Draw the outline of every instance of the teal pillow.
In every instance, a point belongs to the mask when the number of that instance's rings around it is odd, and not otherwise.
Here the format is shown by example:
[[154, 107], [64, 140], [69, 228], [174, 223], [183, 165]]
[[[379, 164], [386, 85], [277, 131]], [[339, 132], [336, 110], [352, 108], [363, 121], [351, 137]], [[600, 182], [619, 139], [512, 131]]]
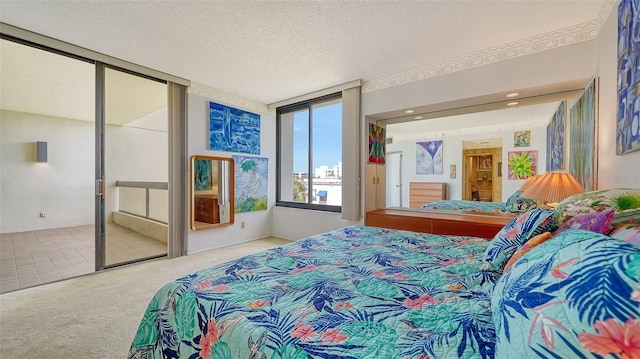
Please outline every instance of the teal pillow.
[[523, 213], [538, 207], [538, 203], [534, 200], [525, 198], [520, 196], [523, 192], [518, 190], [508, 198], [505, 204], [506, 209], [511, 212], [518, 213]]
[[509, 259], [527, 240], [536, 235], [546, 232], [552, 232], [553, 228], [553, 211], [545, 209], [533, 209], [520, 215], [512, 220], [497, 233], [491, 243], [484, 252], [484, 264], [482, 268], [483, 271], [492, 271], [501, 272]]
[[588, 358], [613, 357], [640, 358], [640, 247], [594, 232], [583, 230], [567, 230], [530, 250], [517, 261], [497, 280], [491, 297], [492, 318], [496, 332], [496, 347], [495, 358]]

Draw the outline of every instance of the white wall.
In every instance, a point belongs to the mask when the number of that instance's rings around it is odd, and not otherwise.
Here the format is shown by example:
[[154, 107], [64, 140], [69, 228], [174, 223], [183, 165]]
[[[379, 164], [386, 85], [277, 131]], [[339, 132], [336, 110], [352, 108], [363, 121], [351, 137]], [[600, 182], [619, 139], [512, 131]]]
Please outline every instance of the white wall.
[[[82, 121], [3, 110], [0, 117], [0, 167], [2, 181], [0, 185], [0, 233], [7, 233], [94, 224], [95, 194], [95, 126], [93, 122]], [[105, 208], [109, 222], [113, 211], [118, 209], [118, 198], [115, 180], [167, 182], [168, 170], [167, 133], [163, 132], [117, 126], [108, 126], [106, 137], [107, 204]], [[48, 163], [35, 163], [35, 141], [46, 141], [48, 145]], [[163, 205], [166, 214], [167, 208], [166, 202], [158, 201], [154, 206]], [[45, 218], [39, 216], [41, 211], [47, 212]]]
[[[2, 110], [0, 114], [0, 233], [7, 233], [92, 224], [94, 219], [94, 123]], [[48, 163], [36, 163], [36, 141], [44, 141], [48, 143]], [[40, 218], [40, 211], [46, 211], [46, 217]]]
[[614, 9], [604, 24], [598, 36], [596, 48], [596, 56], [598, 64], [596, 72], [600, 79], [599, 94], [598, 175], [598, 183], [597, 188], [602, 189], [618, 187], [625, 187], [640, 188], [640, 150], [623, 155], [618, 156], [615, 149], [617, 106], [618, 102], [617, 93], [617, 9]]
[[[223, 157], [230, 157], [234, 155], [248, 155], [240, 153], [209, 150], [209, 101], [260, 114], [261, 118], [261, 153], [258, 157], [268, 157], [269, 179], [268, 210], [242, 213], [236, 213], [233, 225], [198, 231], [188, 230], [187, 253], [192, 254], [200, 251], [272, 236], [273, 220], [273, 208], [275, 204], [275, 148], [275, 115], [266, 111], [266, 107], [248, 100], [244, 101], [252, 107], [248, 107], [236, 102], [238, 97], [227, 95], [223, 98], [217, 91], [210, 89], [208, 94], [206, 88], [199, 87], [199, 94], [191, 92], [188, 96], [188, 157], [195, 155], [203, 155]], [[245, 222], [245, 229], [241, 228], [241, 222]]]
[[[394, 137], [393, 144], [387, 144], [387, 152], [402, 151], [403, 155], [402, 174], [403, 202], [408, 208], [409, 200], [409, 182], [447, 182], [447, 199], [462, 199], [462, 181], [463, 155], [462, 142], [466, 140], [501, 139], [502, 143], [503, 174], [502, 181], [502, 199], [505, 200], [521, 186], [524, 180], [509, 180], [507, 174], [507, 154], [511, 151], [538, 151], [538, 173], [545, 173], [546, 153], [546, 127], [515, 127], [500, 131], [484, 131], [480, 129], [475, 133], [460, 135], [446, 135], [435, 138], [409, 138], [405, 139]], [[432, 175], [416, 174], [416, 141], [443, 140], [443, 175]], [[514, 148], [513, 143], [513, 131], [531, 130], [531, 146]], [[450, 164], [455, 164], [457, 171], [456, 179], [450, 179], [449, 168]]]

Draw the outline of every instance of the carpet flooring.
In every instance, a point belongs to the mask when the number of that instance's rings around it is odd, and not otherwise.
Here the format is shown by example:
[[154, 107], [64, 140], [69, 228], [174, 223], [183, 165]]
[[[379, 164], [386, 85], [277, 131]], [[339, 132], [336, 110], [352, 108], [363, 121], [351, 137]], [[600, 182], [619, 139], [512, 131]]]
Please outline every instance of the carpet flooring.
[[189, 273], [237, 258], [288, 243], [288, 241], [275, 238], [268, 238], [172, 259], [160, 259], [21, 290], [0, 295], [0, 358], [102, 358], [125, 358], [143, 313], [155, 292], [168, 282]]

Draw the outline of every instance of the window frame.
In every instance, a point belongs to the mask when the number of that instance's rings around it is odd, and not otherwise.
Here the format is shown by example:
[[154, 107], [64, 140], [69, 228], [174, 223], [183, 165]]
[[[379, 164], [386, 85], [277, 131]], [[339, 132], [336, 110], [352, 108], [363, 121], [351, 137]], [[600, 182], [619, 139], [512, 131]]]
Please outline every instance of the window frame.
[[[309, 192], [312, 190], [311, 181], [313, 177], [313, 148], [312, 144], [313, 132], [313, 106], [327, 102], [335, 101], [339, 99], [342, 105], [342, 91], [338, 92], [276, 108], [276, 202], [276, 206], [303, 209], [323, 211], [337, 213], [342, 213], [342, 206], [309, 203], [311, 196], [308, 197], [307, 203], [289, 201], [281, 200], [281, 187], [282, 183], [281, 168], [282, 143], [281, 134], [282, 127], [281, 122], [281, 115], [302, 110], [307, 110], [309, 114], [309, 133], [308, 144], [309, 152], [308, 171], [307, 175], [309, 179]], [[344, 121], [343, 115], [340, 122]]]

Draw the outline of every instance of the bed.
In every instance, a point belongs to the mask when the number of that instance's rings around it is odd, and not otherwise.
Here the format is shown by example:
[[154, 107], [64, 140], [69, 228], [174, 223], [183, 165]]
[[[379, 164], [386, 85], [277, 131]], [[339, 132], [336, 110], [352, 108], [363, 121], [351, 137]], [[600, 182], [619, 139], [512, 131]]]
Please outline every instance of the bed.
[[574, 357], [597, 358], [635, 358], [640, 356], [640, 209], [613, 209], [615, 200], [603, 200], [599, 193], [593, 211], [584, 210], [585, 198], [579, 199], [580, 206], [563, 205], [559, 212], [543, 209], [533, 209], [514, 218], [491, 240], [465, 236], [448, 236], [361, 226], [351, 226], [299, 240], [290, 244], [199, 271], [170, 282], [153, 296], [143, 316], [129, 352], [129, 358], [228, 358], [273, 359], [296, 358], [557, 358]]
[[494, 213], [523, 213], [538, 207], [538, 203], [533, 200], [521, 197], [520, 198], [521, 191], [517, 191], [504, 202], [488, 202], [461, 200], [442, 200], [424, 204], [420, 207], [424, 209], [443, 210], [449, 210], [475, 212]]
[[[457, 356], [492, 358], [495, 337], [489, 309], [491, 289], [497, 277], [496, 273], [479, 271], [482, 255], [490, 242], [485, 239], [460, 236], [445, 236], [370, 227], [346, 227], [214, 267], [180, 278], [161, 289], [152, 300], [135, 337], [130, 353], [131, 358], [358, 358], [442, 357], [453, 353]], [[423, 311], [426, 306], [434, 310]]]

